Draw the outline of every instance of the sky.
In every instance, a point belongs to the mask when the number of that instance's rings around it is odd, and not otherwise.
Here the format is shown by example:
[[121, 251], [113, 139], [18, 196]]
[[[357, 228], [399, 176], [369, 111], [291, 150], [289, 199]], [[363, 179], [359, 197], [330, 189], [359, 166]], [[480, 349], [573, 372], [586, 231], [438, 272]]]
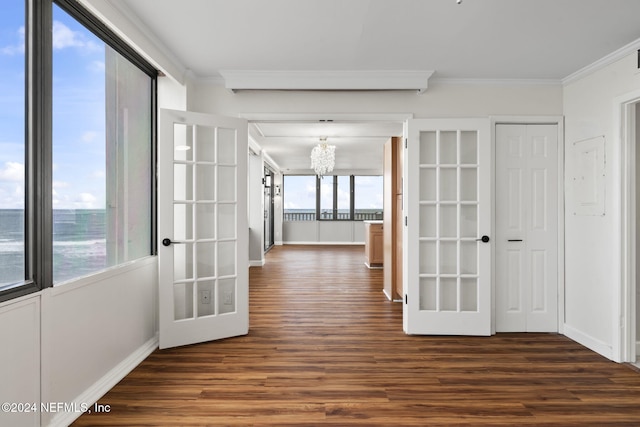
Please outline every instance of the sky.
[[[53, 209], [105, 208], [105, 44], [54, 4], [53, 18]], [[24, 200], [24, 1], [12, 1], [3, 4], [3, 10], [0, 16], [0, 209], [24, 208]]]
[[[53, 209], [101, 209], [105, 207], [105, 44], [54, 4], [53, 16]], [[0, 19], [0, 209], [20, 209], [24, 207], [24, 15], [23, 0], [11, 0], [4, 3]], [[313, 175], [306, 180], [287, 180], [284, 190], [285, 209], [315, 208], [315, 181]], [[382, 209], [382, 177], [357, 177], [356, 209]], [[349, 209], [349, 189], [348, 176], [339, 179], [338, 200], [339, 209]], [[332, 202], [330, 177], [322, 180], [322, 208], [330, 208]]]

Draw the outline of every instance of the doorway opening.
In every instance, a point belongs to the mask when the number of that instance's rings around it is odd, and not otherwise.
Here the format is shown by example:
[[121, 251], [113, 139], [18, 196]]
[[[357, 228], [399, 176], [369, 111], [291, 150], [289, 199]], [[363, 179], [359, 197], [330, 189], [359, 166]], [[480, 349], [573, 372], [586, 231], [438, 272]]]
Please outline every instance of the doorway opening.
[[265, 165], [263, 177], [264, 187], [264, 203], [263, 207], [264, 211], [264, 251], [265, 253], [273, 247], [274, 243], [274, 196], [276, 187], [274, 181], [275, 172]]
[[[403, 135], [403, 124], [412, 114], [308, 113], [241, 114], [248, 121], [250, 141], [263, 159], [263, 165], [271, 169], [261, 174], [265, 181], [264, 194], [254, 194], [250, 203], [255, 206], [264, 206], [264, 244], [260, 248], [261, 253], [271, 246], [270, 236], [274, 244], [364, 244], [364, 226], [362, 220], [373, 220], [372, 215], [382, 216], [382, 192], [371, 193], [383, 174], [383, 145], [390, 137]], [[315, 173], [310, 167], [310, 153], [322, 140], [336, 148], [334, 169], [321, 181], [320, 191], [315, 186], [305, 186], [299, 191], [293, 191], [293, 177], [315, 182]], [[269, 225], [266, 216], [271, 216], [273, 227], [269, 236]], [[319, 213], [316, 198], [316, 193], [320, 194]], [[337, 178], [338, 188], [330, 186]], [[271, 187], [266, 186], [271, 175]], [[285, 178], [291, 178], [287, 184]], [[267, 209], [272, 205], [273, 211]]]
[[620, 129], [620, 153], [619, 164], [621, 172], [621, 201], [619, 223], [619, 227], [621, 243], [619, 286], [617, 294], [618, 304], [614, 304], [614, 319], [621, 319], [614, 327], [613, 359], [618, 362], [638, 363], [637, 356], [640, 352], [640, 319], [637, 281], [640, 276], [637, 267], [640, 263], [640, 238], [637, 234], [640, 227], [640, 210], [638, 206], [640, 195], [640, 91], [636, 91], [620, 97], [615, 100], [616, 109], [614, 129]]
[[640, 264], [640, 238], [637, 233], [640, 228], [637, 224], [640, 224], [640, 209], [637, 208], [637, 201], [640, 200], [640, 173], [637, 172], [640, 170], [640, 108], [638, 108], [640, 102], [636, 102], [632, 107], [633, 111], [630, 116], [634, 122], [631, 126], [633, 131], [631, 137], [632, 144], [635, 148], [635, 173], [633, 178], [635, 183], [635, 207], [634, 205], [635, 213], [635, 260], [633, 267], [635, 280], [630, 294], [631, 300], [631, 307], [630, 314], [636, 319], [631, 319], [631, 324], [635, 326], [635, 332], [630, 335], [636, 339], [631, 344], [630, 348], [631, 352], [630, 359], [635, 362], [636, 366], [640, 367], [640, 360], [637, 358], [640, 353], [640, 316], [638, 312], [640, 308], [640, 292], [636, 291], [639, 289], [637, 282], [638, 278], [637, 269]]

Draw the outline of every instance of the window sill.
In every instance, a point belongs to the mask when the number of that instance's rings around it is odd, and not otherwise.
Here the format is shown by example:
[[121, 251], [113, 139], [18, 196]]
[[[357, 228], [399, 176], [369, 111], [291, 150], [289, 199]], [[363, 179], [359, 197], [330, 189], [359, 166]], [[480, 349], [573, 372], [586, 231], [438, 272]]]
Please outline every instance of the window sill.
[[149, 256], [123, 264], [117, 265], [90, 275], [58, 283], [52, 288], [52, 296], [59, 295], [82, 287], [91, 285], [104, 280], [157, 263], [157, 256]]

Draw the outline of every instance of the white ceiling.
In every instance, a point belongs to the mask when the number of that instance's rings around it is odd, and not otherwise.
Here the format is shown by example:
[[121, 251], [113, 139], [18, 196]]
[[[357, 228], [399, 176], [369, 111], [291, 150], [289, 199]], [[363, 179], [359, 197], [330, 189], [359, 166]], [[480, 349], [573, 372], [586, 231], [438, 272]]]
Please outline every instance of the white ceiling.
[[[202, 78], [220, 78], [219, 70], [268, 71], [316, 71], [435, 70], [432, 79], [500, 79], [560, 81], [573, 73], [624, 46], [640, 38], [640, 0], [462, 0], [461, 5], [454, 0], [108, 0], [129, 15], [172, 54], [180, 64]], [[328, 124], [319, 130], [317, 123], [290, 125], [256, 124], [252, 132], [266, 151], [285, 169], [308, 168], [310, 148], [319, 136], [329, 136], [337, 146], [336, 157], [350, 145], [370, 141], [359, 157], [346, 166], [355, 167], [374, 161], [374, 150], [381, 160], [381, 129], [363, 125]], [[397, 133], [396, 127], [387, 131]]]
[[336, 163], [333, 171], [352, 171], [357, 170], [361, 173], [382, 173], [383, 145], [391, 136], [402, 136], [402, 123], [382, 121], [376, 122], [306, 122], [265, 122], [251, 123], [250, 132], [252, 137], [280, 168], [285, 173], [308, 173], [310, 166], [310, 153], [313, 147], [320, 142], [320, 137], [325, 137], [328, 144], [336, 146]]

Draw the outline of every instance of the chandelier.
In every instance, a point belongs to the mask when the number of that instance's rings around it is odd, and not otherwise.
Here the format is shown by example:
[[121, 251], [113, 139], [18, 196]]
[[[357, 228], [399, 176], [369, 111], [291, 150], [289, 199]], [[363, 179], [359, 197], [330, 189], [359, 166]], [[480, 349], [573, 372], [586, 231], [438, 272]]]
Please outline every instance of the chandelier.
[[312, 149], [310, 159], [311, 157], [311, 168], [315, 170], [316, 175], [320, 177], [330, 172], [332, 172], [335, 164], [335, 146], [326, 144], [327, 137], [323, 138], [320, 138], [320, 143]]

